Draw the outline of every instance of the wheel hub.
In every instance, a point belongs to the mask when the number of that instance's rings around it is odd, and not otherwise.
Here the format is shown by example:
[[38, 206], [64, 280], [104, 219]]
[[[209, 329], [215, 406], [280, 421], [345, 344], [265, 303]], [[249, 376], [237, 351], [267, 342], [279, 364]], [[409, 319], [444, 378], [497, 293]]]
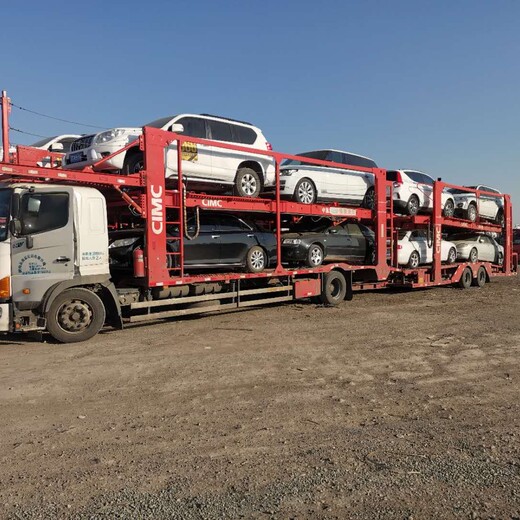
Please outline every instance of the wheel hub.
[[314, 191], [312, 186], [311, 184], [307, 182], [303, 182], [305, 183], [301, 183], [298, 189], [298, 196], [300, 200], [301, 201], [306, 204], [308, 204], [312, 203], [314, 195]]
[[57, 316], [57, 322], [63, 330], [70, 332], [78, 332], [83, 330], [89, 326], [92, 320], [92, 310], [86, 302], [76, 300], [74, 301], [65, 302], [58, 311]]
[[259, 251], [256, 251], [252, 253], [251, 258], [251, 265], [252, 265], [254, 269], [259, 269], [263, 268], [264, 264], [264, 257], [263, 253]]
[[251, 195], [255, 193], [256, 189], [256, 181], [254, 177], [250, 175], [244, 175], [242, 179], [241, 185], [243, 190], [247, 195]]

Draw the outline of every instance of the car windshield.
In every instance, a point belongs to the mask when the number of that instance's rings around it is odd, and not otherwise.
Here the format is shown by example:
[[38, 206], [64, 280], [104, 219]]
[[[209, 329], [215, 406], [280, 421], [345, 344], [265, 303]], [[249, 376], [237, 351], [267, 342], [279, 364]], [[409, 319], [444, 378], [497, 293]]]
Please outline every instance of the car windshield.
[[10, 213], [10, 209], [11, 189], [2, 189], [0, 192], [0, 241], [5, 241], [7, 237], [8, 233], [8, 226]]
[[458, 240], [474, 241], [478, 239], [478, 235], [467, 233], [458, 233], [460, 234], [451, 235], [450, 240], [460, 241]]
[[458, 189], [452, 188], [448, 190], [448, 191], [453, 194], [469, 194], [473, 193], [462, 189]]
[[398, 233], [398, 239], [401, 240], [405, 238], [408, 232], [407, 230], [399, 230]]
[[165, 117], [155, 120], [144, 125], [145, 126], [157, 128], [162, 128], [168, 124], [175, 116], [167, 116], [169, 117]]
[[[329, 152], [328, 150], [322, 150], [316, 151], [295, 154], [302, 157], [307, 157], [312, 159], [321, 160], [328, 160], [328, 156]], [[294, 165], [311, 164], [300, 160], [287, 159], [281, 162], [281, 166]], [[314, 165], [317, 166], [319, 165]]]
[[30, 146], [35, 147], [40, 147], [46, 145], [46, 144], [57, 136], [53, 137], [48, 137], [40, 140], [30, 145]]

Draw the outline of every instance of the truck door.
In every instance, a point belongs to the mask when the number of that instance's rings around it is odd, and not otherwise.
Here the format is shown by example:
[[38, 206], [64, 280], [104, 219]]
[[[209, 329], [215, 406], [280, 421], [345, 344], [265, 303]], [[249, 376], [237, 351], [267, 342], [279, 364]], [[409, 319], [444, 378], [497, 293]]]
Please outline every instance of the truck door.
[[71, 188], [44, 189], [21, 192], [18, 215], [14, 215], [19, 219], [19, 232], [11, 241], [12, 267], [12, 284], [13, 300], [20, 302], [40, 302], [47, 289], [56, 283], [73, 278], [75, 267], [75, 238], [73, 224], [73, 196]]

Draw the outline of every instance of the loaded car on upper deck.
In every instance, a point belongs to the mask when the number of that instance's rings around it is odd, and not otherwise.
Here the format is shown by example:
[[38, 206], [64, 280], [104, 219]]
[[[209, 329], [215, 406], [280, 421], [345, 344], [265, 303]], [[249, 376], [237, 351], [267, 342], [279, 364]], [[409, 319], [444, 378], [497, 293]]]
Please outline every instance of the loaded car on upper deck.
[[357, 166], [367, 169], [377, 168], [376, 163], [371, 159], [356, 154], [334, 150], [318, 150], [296, 154], [303, 159], [288, 159], [282, 162], [280, 170], [280, 192], [282, 196], [292, 198], [297, 202], [305, 204], [311, 204], [321, 201], [337, 201], [355, 205], [362, 205], [370, 209], [375, 207], [374, 175], [369, 172], [332, 166], [318, 165], [306, 162], [305, 158], [327, 161], [353, 166]]
[[[274, 160], [270, 156], [222, 148], [215, 146], [191, 142], [183, 142], [181, 149], [183, 176], [188, 185], [202, 186], [207, 190], [233, 190], [237, 195], [247, 197], [257, 197], [262, 191], [273, 190], [275, 183]], [[120, 171], [125, 174], [137, 173], [144, 168], [144, 158], [138, 144], [138, 139], [142, 134], [142, 128], [116, 128], [95, 134], [84, 136], [74, 142], [64, 161], [64, 167], [68, 169], [81, 169], [88, 167], [101, 171]], [[159, 119], [144, 125], [196, 138], [212, 140], [265, 151], [271, 150], [271, 146], [258, 128], [249, 123], [205, 114], [183, 114]], [[177, 178], [177, 144], [175, 140], [167, 149], [165, 162], [167, 178]], [[105, 161], [102, 160], [135, 141], [135, 145]]]
[[455, 203], [455, 215], [469, 220], [475, 222], [478, 216], [495, 222], [502, 227], [505, 225], [504, 210], [504, 201], [500, 190], [481, 184], [473, 186], [464, 186], [468, 189], [479, 190], [487, 192], [478, 196], [473, 192], [453, 188], [449, 190], [453, 196]]

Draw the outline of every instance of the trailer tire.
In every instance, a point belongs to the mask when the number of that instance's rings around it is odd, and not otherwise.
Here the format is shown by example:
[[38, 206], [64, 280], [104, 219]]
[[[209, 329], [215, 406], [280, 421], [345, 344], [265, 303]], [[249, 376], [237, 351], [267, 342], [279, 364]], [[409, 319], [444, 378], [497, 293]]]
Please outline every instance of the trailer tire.
[[82, 288], [73, 288], [64, 291], [55, 298], [51, 304], [46, 316], [47, 324], [47, 329], [53, 338], [62, 343], [72, 343], [85, 341], [92, 338], [100, 331], [104, 324], [106, 315], [105, 308], [100, 298], [92, 291]]
[[262, 189], [262, 183], [259, 174], [251, 168], [243, 167], [238, 169], [235, 180], [235, 185], [234, 189], [236, 196], [252, 198], [258, 197]]
[[481, 288], [484, 286], [487, 281], [487, 274], [486, 269], [482, 266], [478, 269], [476, 277], [473, 281], [473, 285], [477, 286]]
[[324, 276], [322, 292], [321, 291], [320, 299], [323, 304], [333, 306], [337, 305], [345, 299], [347, 288], [346, 280], [343, 274], [339, 271], [333, 270], [328, 273]]
[[252, 273], [258, 273], [263, 272], [267, 265], [267, 257], [266, 253], [262, 247], [258, 246], [252, 246], [248, 251], [246, 257], [246, 266], [248, 271]]
[[465, 289], [469, 289], [472, 285], [473, 277], [472, 271], [470, 267], [466, 267], [462, 273], [461, 277], [458, 283], [461, 288]]
[[124, 174], [130, 174], [137, 173], [144, 169], [144, 157], [142, 152], [133, 148], [127, 152], [124, 162], [122, 170]]

